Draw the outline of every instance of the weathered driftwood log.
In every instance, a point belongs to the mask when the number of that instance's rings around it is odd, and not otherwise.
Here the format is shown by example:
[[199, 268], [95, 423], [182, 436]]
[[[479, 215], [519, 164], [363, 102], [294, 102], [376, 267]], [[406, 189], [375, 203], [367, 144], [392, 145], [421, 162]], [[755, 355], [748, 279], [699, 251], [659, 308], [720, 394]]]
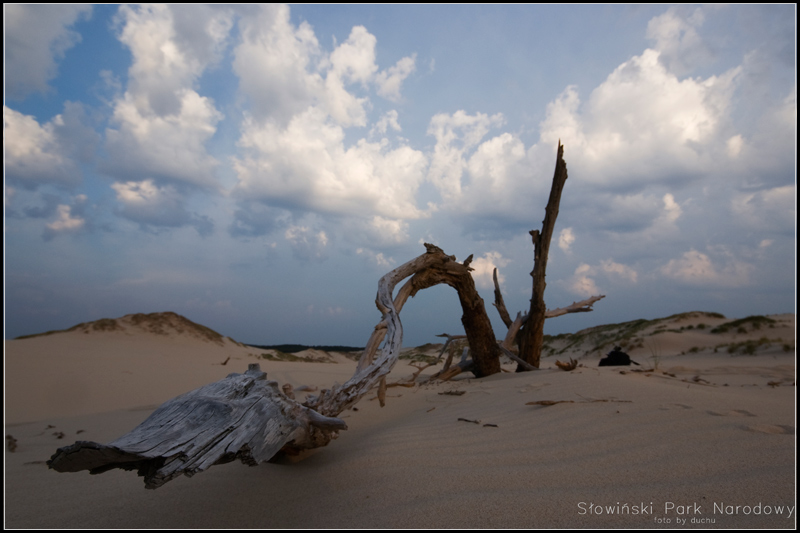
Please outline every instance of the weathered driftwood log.
[[[138, 471], [148, 488], [156, 488], [182, 474], [192, 475], [210, 467], [237, 459], [252, 465], [269, 460], [281, 450], [289, 452], [324, 446], [346, 427], [343, 421], [335, 417], [356, 402], [386, 376], [397, 361], [402, 343], [402, 325], [392, 295], [395, 286], [406, 277], [428, 272], [414, 283], [410, 282], [399, 293], [397, 299], [401, 307], [405, 299], [437, 278], [428, 271], [465, 273], [470, 277], [466, 268], [435, 246], [426, 244], [427, 252], [390, 272], [379, 281], [376, 303], [383, 316], [370, 341], [376, 347], [385, 336], [386, 340], [378, 358], [359, 366], [354, 376], [343, 385], [324, 391], [301, 404], [289, 397], [254, 364], [245, 374], [232, 374], [220, 381], [182, 395], [162, 405], [142, 424], [126, 435], [106, 445], [84, 441], [59, 449], [47, 465], [60, 472], [90, 471], [97, 474], [115, 468]], [[440, 274], [438, 283], [449, 281], [448, 277]], [[372, 340], [380, 336], [376, 344]]]
[[182, 474], [191, 476], [212, 466], [240, 459], [243, 463], [253, 465], [269, 460], [287, 445], [297, 449], [312, 448], [324, 445], [337, 436], [337, 431], [348, 428], [339, 418], [325, 417], [282, 394], [276, 381], [269, 381], [257, 364], [252, 364], [245, 374], [231, 374], [226, 378], [175, 398], [162, 405], [144, 422], [128, 434], [106, 445], [84, 441], [59, 449], [47, 464], [59, 472], [89, 471], [94, 475], [115, 468], [138, 471], [145, 479], [145, 487], [154, 489]]

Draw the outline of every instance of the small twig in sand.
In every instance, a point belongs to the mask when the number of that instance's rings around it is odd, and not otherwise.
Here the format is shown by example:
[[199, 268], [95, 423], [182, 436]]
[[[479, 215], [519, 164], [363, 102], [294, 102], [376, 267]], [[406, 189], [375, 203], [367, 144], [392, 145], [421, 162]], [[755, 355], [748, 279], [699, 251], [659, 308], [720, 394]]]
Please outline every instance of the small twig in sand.
[[627, 400], [605, 399], [585, 399], [585, 401], [577, 402], [570, 400], [553, 401], [551, 400], [542, 400], [538, 401], [528, 402], [524, 405], [535, 405], [550, 406], [561, 403], [632, 403], [632, 401]]
[[458, 418], [458, 421], [462, 421], [476, 424], [480, 424], [480, 420], [473, 420], [462, 418]]
[[396, 382], [391, 384], [388, 384], [387, 387], [401, 386], [406, 387], [413, 387], [415, 384], [417, 378], [418, 378], [422, 371], [429, 367], [434, 365], [434, 363], [425, 364], [424, 366], [421, 364], [417, 365], [412, 362], [408, 365], [418, 369], [411, 377], [409, 381]]
[[555, 363], [558, 368], [564, 371], [569, 371], [573, 370], [578, 367], [578, 362], [570, 357], [569, 362], [565, 363], [558, 360]]

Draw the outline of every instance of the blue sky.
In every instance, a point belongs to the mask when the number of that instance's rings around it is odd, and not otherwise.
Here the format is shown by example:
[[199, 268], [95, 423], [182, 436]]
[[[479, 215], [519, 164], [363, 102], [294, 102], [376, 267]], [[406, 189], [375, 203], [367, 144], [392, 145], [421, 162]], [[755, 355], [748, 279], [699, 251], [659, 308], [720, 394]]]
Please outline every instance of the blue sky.
[[[363, 345], [380, 316], [373, 303], [379, 277], [425, 251], [421, 243], [431, 241], [461, 260], [474, 253], [475, 279], [500, 338], [505, 331], [492, 306], [491, 270], [497, 266], [511, 314], [529, 306], [533, 252], [528, 231], [541, 226], [560, 138], [569, 170], [551, 250], [545, 299], [552, 309], [595, 294], [607, 295], [592, 312], [548, 320], [546, 333], [567, 332], [594, 325], [696, 310], [716, 311], [731, 317], [794, 311], [796, 251], [796, 9], [794, 5], [705, 6], [117, 6], [5, 5], [4, 150], [5, 338], [63, 328], [99, 318], [171, 310], [243, 342]], [[461, 333], [459, 300], [452, 288], [438, 287], [421, 292], [402, 312], [407, 345], [434, 341], [435, 333]]]

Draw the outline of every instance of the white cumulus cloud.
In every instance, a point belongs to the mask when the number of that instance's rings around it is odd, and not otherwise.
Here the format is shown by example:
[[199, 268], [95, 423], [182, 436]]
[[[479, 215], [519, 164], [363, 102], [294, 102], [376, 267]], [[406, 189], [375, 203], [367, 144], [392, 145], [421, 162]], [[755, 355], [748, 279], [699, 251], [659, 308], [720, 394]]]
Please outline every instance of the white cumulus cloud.
[[405, 57], [400, 60], [392, 67], [385, 71], [380, 72], [375, 79], [378, 86], [378, 94], [392, 101], [399, 101], [401, 98], [400, 90], [403, 82], [416, 68], [416, 54], [409, 57]]
[[88, 5], [76, 5], [62, 4], [56, 5], [4, 4], [4, 51], [5, 87], [8, 98], [21, 99], [34, 92], [46, 93], [49, 89], [48, 82], [57, 75], [57, 60], [63, 58], [65, 52], [81, 41], [81, 36], [70, 28], [82, 17], [88, 18], [91, 14], [92, 7]]
[[677, 259], [672, 259], [659, 270], [663, 276], [691, 285], [698, 285], [732, 287], [746, 286], [754, 269], [751, 265], [731, 257], [726, 257], [721, 267], [717, 266], [708, 255], [696, 250], [690, 250]]
[[370, 95], [372, 91], [391, 99], [399, 99], [401, 82], [413, 71], [414, 57], [402, 59], [393, 67], [381, 72], [376, 57], [377, 38], [363, 26], [353, 26], [346, 41], [334, 45], [330, 53], [321, 47], [311, 26], [305, 23], [294, 26], [286, 6], [261, 6], [238, 22], [242, 40], [234, 51], [234, 71], [239, 77], [242, 92], [252, 106], [244, 115], [238, 144], [241, 151], [232, 163], [237, 181], [232, 193], [240, 202], [240, 220], [257, 203], [303, 216], [311, 212], [326, 217], [327, 228], [334, 233], [336, 224], [348, 226], [364, 238], [359, 244], [371, 247], [391, 246], [407, 238], [405, 220], [428, 216], [428, 212], [417, 207], [417, 192], [424, 179], [428, 162], [425, 154], [406, 145], [402, 138], [393, 143], [384, 137], [388, 131], [400, 132], [399, 113], [395, 110], [386, 111], [370, 128], [366, 137], [350, 128], [369, 127]]
[[345, 146], [343, 128], [327, 120], [324, 112], [316, 108], [311, 108], [293, 118], [285, 129], [271, 123], [260, 125], [253, 119], [245, 121], [240, 144], [246, 151], [247, 156], [236, 160], [234, 165], [239, 181], [234, 192], [244, 197], [283, 207], [314, 211], [319, 213], [343, 215], [347, 214], [380, 216], [398, 219], [415, 219], [426, 215], [416, 205], [416, 192], [423, 179], [427, 161], [423, 153], [406, 146], [391, 148], [385, 143], [361, 140], [349, 147]]
[[287, 241], [290, 244], [294, 257], [301, 260], [312, 260], [319, 261], [324, 260], [327, 256], [327, 249], [329, 242], [328, 236], [324, 230], [315, 230], [305, 226], [301, 226], [293, 225], [286, 230], [284, 236]]
[[115, 99], [111, 126], [106, 131], [106, 149], [109, 156], [102, 168], [121, 180], [158, 179], [210, 188], [215, 186], [214, 170], [219, 163], [206, 151], [206, 144], [216, 132], [216, 126], [223, 116], [215, 107], [212, 100], [197, 93], [193, 87], [204, 70], [218, 61], [232, 23], [232, 12], [207, 6], [145, 5], [141, 6], [122, 6], [116, 19], [120, 29], [119, 38], [131, 51], [133, 58], [126, 91]]
[[494, 288], [493, 275], [494, 269], [498, 268], [498, 283], [503, 284], [505, 279], [501, 272], [501, 268], [509, 264], [510, 260], [504, 257], [499, 252], [491, 251], [486, 253], [481, 257], [474, 259], [470, 266], [473, 270], [472, 275], [478, 287], [483, 288]]
[[78, 232], [87, 226], [87, 221], [83, 215], [83, 211], [88, 199], [86, 195], [76, 195], [74, 199], [73, 205], [61, 204], [57, 206], [56, 211], [57, 218], [46, 225], [43, 235], [44, 240], [49, 241], [59, 235]]
[[57, 115], [41, 126], [33, 116], [25, 115], [5, 106], [3, 110], [4, 120], [4, 143], [6, 176], [11, 180], [20, 182], [24, 187], [34, 188], [42, 184], [51, 184], [73, 186], [79, 183], [82, 179], [78, 161], [87, 159], [91, 154], [96, 137], [91, 129], [83, 125], [83, 110], [80, 105], [67, 102], [64, 113]]
[[117, 200], [121, 205], [119, 212], [122, 216], [145, 227], [149, 228], [193, 226], [202, 235], [208, 235], [213, 230], [213, 223], [206, 217], [190, 213], [186, 208], [184, 196], [172, 185], [160, 186], [151, 179], [147, 179], [139, 182], [133, 181], [111, 184], [116, 194]]
[[610, 259], [601, 260], [600, 269], [607, 274], [610, 274], [629, 281], [635, 283], [637, 282], [638, 276], [637, 272], [632, 268], [623, 264], [617, 263]]
[[564, 228], [559, 235], [558, 244], [559, 248], [565, 252], [569, 252], [571, 245], [575, 242], [575, 237], [572, 228]]
[[593, 278], [591, 277], [593, 270], [588, 264], [581, 264], [575, 271], [572, 277], [566, 282], [568, 291], [583, 297], [587, 297], [601, 294]]
[[484, 138], [491, 128], [501, 125], [504, 121], [502, 114], [496, 114], [492, 116], [480, 113], [470, 115], [460, 109], [451, 115], [441, 113], [432, 117], [428, 129], [428, 134], [433, 136], [436, 142], [428, 173], [428, 179], [436, 186], [446, 202], [453, 202], [461, 198], [462, 186], [462, 176], [467, 165], [466, 156]]
[[714, 56], [710, 49], [701, 38], [699, 31], [705, 18], [702, 8], [697, 8], [690, 12], [688, 6], [677, 6], [671, 8], [665, 13], [650, 20], [647, 28], [647, 37], [655, 42], [655, 47], [660, 53], [660, 58], [671, 71], [678, 75], [683, 75], [712, 60]]

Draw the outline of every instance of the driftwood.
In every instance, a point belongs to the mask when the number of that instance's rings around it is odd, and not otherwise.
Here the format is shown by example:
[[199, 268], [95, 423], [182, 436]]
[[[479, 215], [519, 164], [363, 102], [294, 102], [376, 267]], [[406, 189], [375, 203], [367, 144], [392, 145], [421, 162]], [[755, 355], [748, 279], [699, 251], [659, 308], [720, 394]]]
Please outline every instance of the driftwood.
[[[464, 310], [462, 321], [468, 329], [490, 323], [470, 276], [469, 259], [461, 265], [436, 246], [426, 244], [427, 252], [383, 276], [379, 282], [376, 304], [383, 318], [376, 327], [353, 377], [343, 385], [321, 391], [318, 396], [310, 396], [303, 405], [293, 399], [291, 387], [282, 391], [277, 382], [269, 381], [258, 365], [251, 365], [246, 374], [232, 374], [222, 380], [187, 393], [163, 404], [142, 424], [126, 435], [108, 444], [81, 441], [58, 450], [47, 465], [60, 472], [87, 470], [94, 474], [117, 468], [136, 471], [144, 477], [146, 488], [156, 488], [182, 474], [191, 476], [212, 466], [239, 459], [246, 464], [254, 465], [269, 460], [280, 452], [292, 453], [326, 445], [347, 427], [337, 415], [352, 406], [377, 384], [383, 384], [379, 392], [382, 402], [385, 397], [385, 378], [397, 361], [401, 349], [403, 331], [398, 312], [408, 297], [425, 288], [441, 283], [456, 287]], [[493, 355], [478, 338], [486, 332], [467, 330], [467, 337], [475, 342], [474, 354], [483, 351], [488, 359]], [[410, 280], [400, 290], [393, 301], [392, 294], [398, 283], [410, 276]], [[379, 355], [375, 355], [380, 341], [384, 341]], [[499, 351], [492, 335], [492, 346]]]
[[[455, 341], [464, 339], [467, 337], [464, 335], [451, 335], [444, 333], [436, 336], [441, 337], [446, 337], [447, 341], [445, 342], [439, 355], [436, 362], [438, 362], [451, 343]], [[452, 362], [455, 350], [451, 347], [446, 360], [442, 369], [442, 372], [447, 370], [450, 366]]]
[[469, 352], [469, 348], [465, 347], [462, 352], [460, 361], [454, 365], [451, 364], [453, 356], [452, 350], [449, 355], [445, 364], [441, 370], [430, 377], [430, 380], [436, 380], [447, 381], [460, 374], [463, 372], [476, 372], [474, 361], [468, 358]]
[[555, 363], [558, 368], [564, 371], [569, 371], [573, 370], [578, 367], [578, 362], [570, 357], [569, 362], [562, 362], [558, 359]]
[[326, 417], [291, 400], [280, 391], [277, 382], [268, 380], [257, 364], [252, 364], [245, 374], [231, 374], [226, 378], [173, 399], [159, 407], [146, 421], [126, 435], [106, 445], [84, 441], [59, 449], [47, 464], [59, 472], [89, 471], [94, 475], [115, 468], [138, 471], [145, 479], [145, 487], [154, 489], [182, 474], [191, 476], [212, 466], [239, 459], [244, 463], [253, 465], [269, 460], [289, 443], [296, 449], [311, 448], [326, 444], [347, 426], [338, 418]]

